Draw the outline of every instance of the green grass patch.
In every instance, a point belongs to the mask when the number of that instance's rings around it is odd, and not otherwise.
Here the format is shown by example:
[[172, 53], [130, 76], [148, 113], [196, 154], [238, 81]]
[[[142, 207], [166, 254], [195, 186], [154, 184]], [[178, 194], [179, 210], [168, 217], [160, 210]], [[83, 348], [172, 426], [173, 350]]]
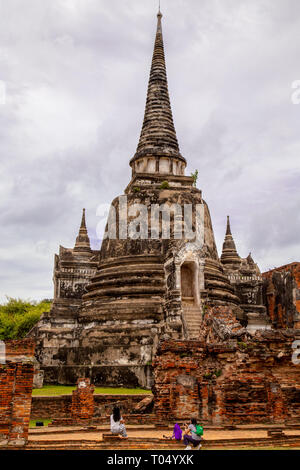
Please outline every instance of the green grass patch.
[[43, 427], [36, 426], [36, 422], [42, 422], [44, 423], [44, 427], [47, 426], [48, 426], [49, 422], [50, 424], [52, 420], [53, 419], [49, 418], [46, 419], [43, 418], [41, 419], [30, 420], [29, 428], [31, 428], [42, 429]]
[[[76, 389], [76, 386], [52, 385], [46, 385], [41, 389], [33, 389], [32, 394], [34, 396], [49, 396], [68, 395], [72, 394], [72, 391]], [[151, 391], [140, 388], [125, 388], [103, 387], [95, 387], [94, 394], [101, 394], [122, 395], [151, 394]]]

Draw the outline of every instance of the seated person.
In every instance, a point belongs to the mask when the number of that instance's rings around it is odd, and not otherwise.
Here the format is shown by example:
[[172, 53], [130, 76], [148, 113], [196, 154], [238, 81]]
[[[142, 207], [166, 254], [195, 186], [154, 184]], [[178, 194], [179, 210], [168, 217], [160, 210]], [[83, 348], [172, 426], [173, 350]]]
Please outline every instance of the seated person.
[[197, 431], [197, 421], [194, 417], [193, 419], [192, 417], [191, 422], [188, 426], [186, 426], [184, 438], [184, 443], [186, 446], [185, 450], [190, 450], [191, 448], [191, 443], [195, 448], [197, 445], [197, 449], [201, 449], [201, 441], [202, 437], [196, 433]]
[[[181, 441], [182, 437], [182, 431], [178, 423], [177, 423], [174, 425], [173, 434], [171, 438], [172, 439], [176, 439], [177, 441]], [[167, 439], [171, 439], [169, 438], [171, 437], [163, 435], [163, 438]]]
[[115, 406], [113, 409], [113, 413], [110, 417], [110, 423], [111, 433], [114, 434], [119, 435], [124, 438], [127, 438], [127, 434], [123, 418], [122, 418], [119, 407]]

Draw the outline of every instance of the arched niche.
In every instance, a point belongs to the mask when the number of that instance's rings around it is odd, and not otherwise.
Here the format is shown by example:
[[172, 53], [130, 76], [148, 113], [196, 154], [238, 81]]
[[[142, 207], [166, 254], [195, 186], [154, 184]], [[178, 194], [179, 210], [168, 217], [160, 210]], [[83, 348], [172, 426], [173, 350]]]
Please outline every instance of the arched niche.
[[199, 305], [198, 278], [198, 264], [194, 261], [185, 261], [181, 264], [180, 271], [180, 282], [182, 305]]

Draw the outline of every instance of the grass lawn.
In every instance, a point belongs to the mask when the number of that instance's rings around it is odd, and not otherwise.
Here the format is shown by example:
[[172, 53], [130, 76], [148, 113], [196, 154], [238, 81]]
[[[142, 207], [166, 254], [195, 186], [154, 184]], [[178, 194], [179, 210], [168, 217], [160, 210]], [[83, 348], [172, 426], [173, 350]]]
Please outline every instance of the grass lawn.
[[48, 424], [53, 420], [51, 419], [43, 419], [45, 418], [40, 419], [30, 420], [29, 428], [43, 429], [41, 428], [43, 427], [37, 427], [36, 424], [37, 420], [38, 422], [42, 422], [44, 423], [44, 427], [49, 425]]
[[[33, 389], [32, 394], [34, 396], [45, 396], [64, 395], [68, 395], [72, 393], [72, 391], [76, 389], [76, 386], [52, 385], [46, 385], [41, 389]], [[114, 394], [119, 395], [128, 394], [132, 395], [139, 394], [151, 394], [152, 391], [139, 388], [132, 389], [132, 388], [95, 387], [94, 394]]]

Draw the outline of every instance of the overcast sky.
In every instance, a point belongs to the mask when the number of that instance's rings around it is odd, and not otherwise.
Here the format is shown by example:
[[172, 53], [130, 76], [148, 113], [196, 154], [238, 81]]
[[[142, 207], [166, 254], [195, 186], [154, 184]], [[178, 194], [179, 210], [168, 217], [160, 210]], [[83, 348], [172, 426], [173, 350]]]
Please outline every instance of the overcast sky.
[[[132, 175], [128, 163], [135, 152], [142, 124], [156, 24], [157, 0], [0, 0], [0, 81], [6, 88], [6, 100], [0, 104], [0, 220], [1, 233], [0, 256], [0, 300], [6, 295], [34, 299], [51, 298], [53, 294], [52, 279], [53, 257], [59, 246], [73, 247], [84, 206], [87, 211], [87, 224], [94, 248], [99, 248], [96, 232], [98, 205], [109, 202], [123, 192]], [[262, 271], [294, 261], [299, 261], [300, 237], [300, 126], [300, 105], [291, 104], [292, 83], [300, 78], [300, 0], [162, 0], [163, 28], [171, 104], [181, 152], [188, 162], [187, 174], [197, 168], [199, 172], [198, 186], [210, 208], [219, 254], [222, 248], [227, 214], [231, 215], [231, 227], [240, 256], [246, 257], [250, 250]]]

